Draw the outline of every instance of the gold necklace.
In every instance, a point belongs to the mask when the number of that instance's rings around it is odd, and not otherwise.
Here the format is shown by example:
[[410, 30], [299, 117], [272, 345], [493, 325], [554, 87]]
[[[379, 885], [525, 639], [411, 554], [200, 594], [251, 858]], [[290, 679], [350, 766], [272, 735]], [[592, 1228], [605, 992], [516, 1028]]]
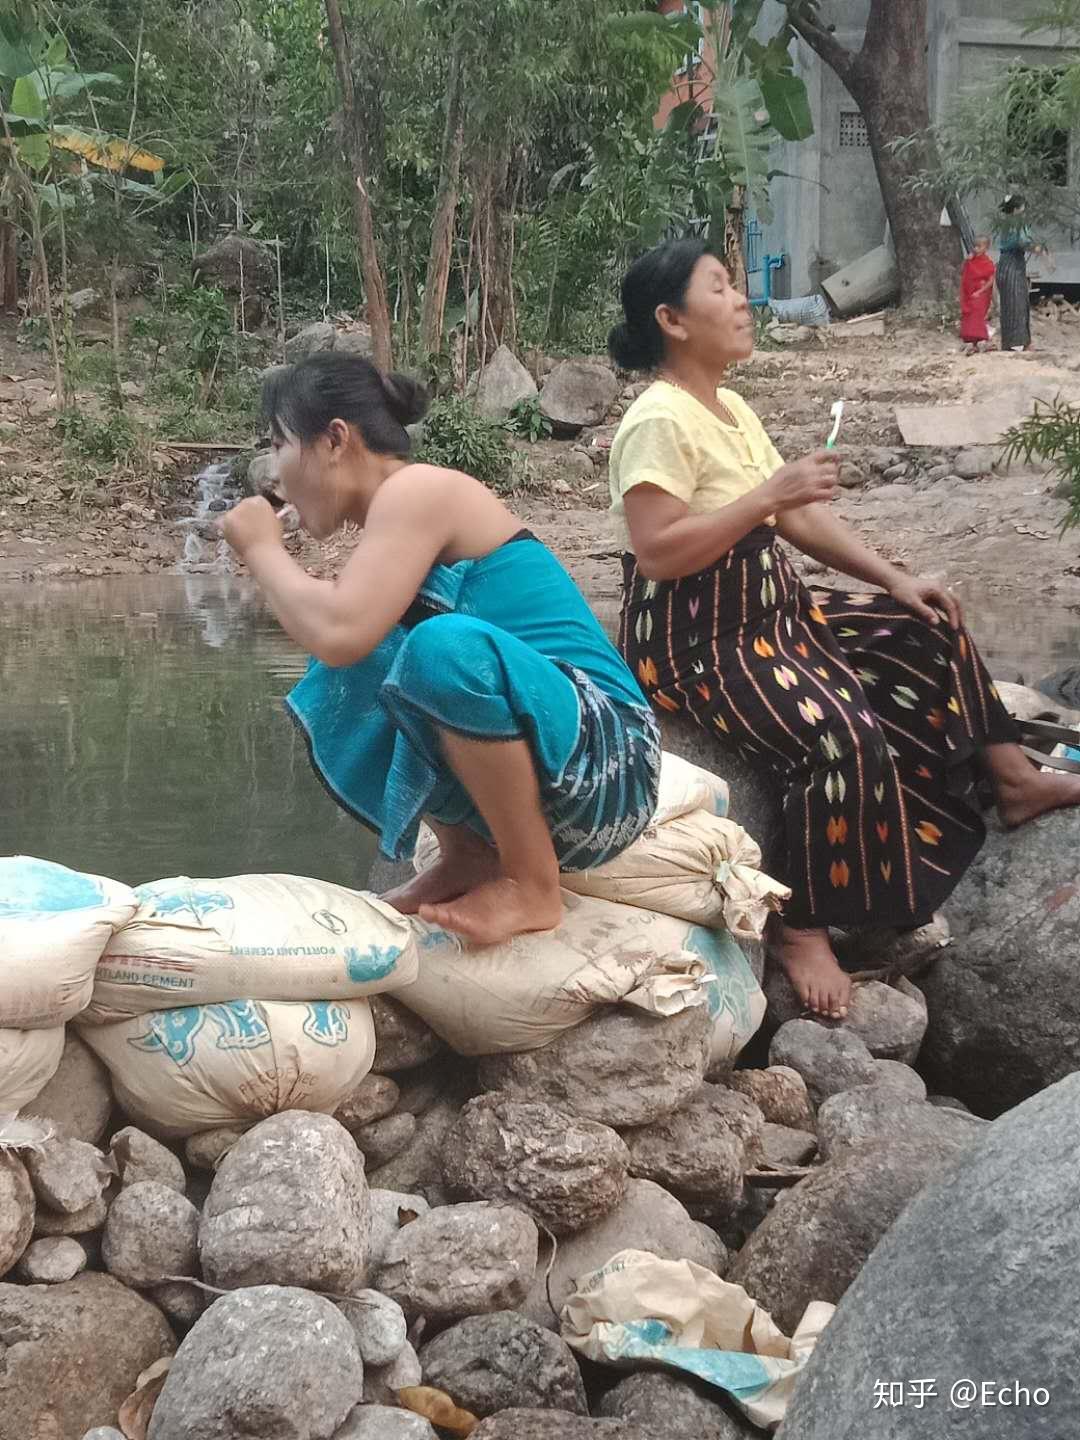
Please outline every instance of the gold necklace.
[[[699, 404], [705, 403], [686, 386], [666, 372], [658, 371], [658, 378], [666, 383], [697, 400]], [[723, 412], [723, 416], [715, 416], [734, 429], [739, 430], [738, 421], [724, 403], [717, 400], [715, 402]], [[716, 415], [716, 410], [710, 405], [705, 406], [712, 414]]]

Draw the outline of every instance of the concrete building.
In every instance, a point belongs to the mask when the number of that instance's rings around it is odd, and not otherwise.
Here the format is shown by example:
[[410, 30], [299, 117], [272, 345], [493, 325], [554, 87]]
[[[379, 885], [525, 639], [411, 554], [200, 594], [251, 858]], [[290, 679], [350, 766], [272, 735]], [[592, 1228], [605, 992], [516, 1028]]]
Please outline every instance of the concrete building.
[[[807, 83], [817, 133], [810, 141], [777, 146], [775, 168], [797, 178], [778, 177], [772, 185], [773, 217], [750, 247], [785, 257], [784, 266], [773, 276], [773, 293], [783, 297], [810, 294], [824, 278], [882, 243], [886, 229], [885, 213], [862, 117], [839, 78], [801, 41], [797, 41], [797, 67]], [[1041, 65], [1061, 55], [1057, 31], [1025, 35], [1032, 18], [1046, 9], [1043, 0], [929, 0], [931, 116], [942, 119], [955, 96], [1018, 59]], [[836, 37], [851, 50], [860, 49], [871, 0], [828, 0], [823, 16], [836, 27]], [[1054, 252], [1055, 268], [1044, 277], [1056, 284], [1080, 284], [1080, 230], [1046, 236]], [[1080, 148], [1070, 139], [1062, 156], [1063, 173], [1074, 188], [1080, 180]], [[988, 228], [995, 196], [968, 204], [976, 229]], [[759, 26], [763, 35], [775, 32], [783, 8], [774, 0], [768, 0]], [[1033, 278], [1041, 278], [1038, 260], [1029, 266]], [[761, 285], [761, 273], [751, 277], [752, 292]]]

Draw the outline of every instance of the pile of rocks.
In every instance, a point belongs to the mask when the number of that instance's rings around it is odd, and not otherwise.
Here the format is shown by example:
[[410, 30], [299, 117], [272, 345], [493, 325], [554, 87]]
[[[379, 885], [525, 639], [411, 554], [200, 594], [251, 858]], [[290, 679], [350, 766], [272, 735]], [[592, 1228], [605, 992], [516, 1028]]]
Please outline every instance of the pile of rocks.
[[675, 1376], [606, 1374], [578, 1359], [558, 1335], [558, 1312], [581, 1278], [627, 1247], [694, 1262], [742, 1284], [790, 1333], [810, 1300], [839, 1301], [886, 1230], [915, 1193], [985, 1127], [962, 1109], [927, 1102], [922, 1081], [908, 1065], [927, 1023], [918, 990], [906, 982], [865, 987], [845, 1026], [784, 1020], [760, 1069], [708, 1071], [709, 1013], [697, 1008], [662, 1021], [628, 1010], [605, 1010], [541, 1051], [460, 1061], [396, 1001], [379, 998], [377, 1066], [332, 1116], [293, 1111], [167, 1146], [113, 1113], [104, 1070], [73, 1035], [59, 1073], [33, 1107], [57, 1129], [40, 1151], [0, 1159], [0, 1336], [12, 1337], [0, 1377], [0, 1440], [42, 1433], [77, 1440], [95, 1426], [112, 1426], [147, 1366], [175, 1353], [150, 1421], [149, 1440], [291, 1435], [345, 1439], [436, 1436], [428, 1412], [432, 1389], [481, 1422], [473, 1434], [483, 1437], [747, 1437], [755, 1430], [715, 1392]]

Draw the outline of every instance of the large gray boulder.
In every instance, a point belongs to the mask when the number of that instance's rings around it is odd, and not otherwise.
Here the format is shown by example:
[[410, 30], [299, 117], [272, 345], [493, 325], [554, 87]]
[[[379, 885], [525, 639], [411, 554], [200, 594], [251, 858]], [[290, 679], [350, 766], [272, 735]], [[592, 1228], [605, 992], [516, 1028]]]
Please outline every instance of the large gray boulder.
[[622, 1139], [609, 1127], [580, 1119], [540, 1102], [510, 1100], [496, 1092], [470, 1100], [448, 1135], [443, 1154], [444, 1176], [454, 1198], [473, 1200], [504, 1200], [521, 1205], [557, 1235], [572, 1233], [595, 1223], [616, 1208], [626, 1191], [630, 1156]]
[[443, 1332], [420, 1351], [424, 1383], [449, 1393], [460, 1407], [482, 1418], [510, 1408], [549, 1408], [585, 1415], [588, 1411], [581, 1373], [572, 1351], [560, 1337], [512, 1310], [469, 1318]]
[[371, 1231], [369, 1247], [369, 1266], [372, 1272], [378, 1269], [391, 1240], [403, 1226], [421, 1215], [429, 1213], [431, 1206], [422, 1195], [376, 1188], [370, 1188], [369, 1199], [371, 1218]]
[[[873, 1057], [911, 1064], [915, 1061], [927, 1029], [927, 1010], [923, 995], [907, 980], [902, 978], [895, 986], [875, 980], [858, 983], [853, 987], [847, 1016], [843, 1021], [830, 1023], [855, 1035], [863, 1041]], [[786, 974], [778, 967], [769, 967], [765, 987], [770, 1019], [778, 1026], [805, 1015], [806, 1007], [796, 994]]]
[[599, 1402], [597, 1413], [600, 1417], [621, 1419], [639, 1426], [649, 1434], [663, 1440], [760, 1440], [761, 1432], [746, 1419], [722, 1403], [719, 1390], [689, 1378], [661, 1371], [644, 1370], [631, 1374], [620, 1380]]
[[850, 1147], [869, 1141], [899, 1139], [933, 1144], [939, 1141], [962, 1143], [974, 1140], [988, 1122], [961, 1111], [932, 1106], [920, 1099], [915, 1099], [886, 1084], [859, 1088], [829, 1097], [818, 1111], [818, 1138], [821, 1157], [830, 1160]]
[[275, 281], [276, 271], [273, 257], [267, 246], [249, 236], [233, 233], [223, 237], [193, 259], [192, 268], [196, 283], [208, 286], [215, 286], [230, 294], [245, 293], [250, 296], [260, 292], [270, 293]]
[[192, 1203], [169, 1186], [150, 1181], [141, 1181], [124, 1189], [110, 1208], [103, 1237], [102, 1255], [107, 1271], [122, 1283], [137, 1288], [160, 1284], [170, 1277], [194, 1276], [196, 1272], [199, 1213]]
[[244, 1289], [217, 1300], [193, 1327], [177, 1353], [153, 1412], [147, 1440], [249, 1440], [256, 1436], [284, 1440], [329, 1440], [363, 1396], [363, 1366], [351, 1325], [327, 1299], [301, 1289], [261, 1286]]
[[375, 1280], [376, 1288], [399, 1303], [409, 1318], [423, 1317], [432, 1321], [448, 1321], [521, 1306], [536, 1272], [539, 1233], [535, 1224], [525, 1213], [506, 1204], [474, 1204], [444, 1205], [400, 1229], [389, 1242]]
[[557, 437], [569, 438], [579, 433], [582, 428], [600, 424], [619, 395], [619, 384], [613, 372], [606, 365], [589, 361], [569, 360], [558, 363], [545, 380], [541, 393], [541, 409], [552, 425], [553, 432]]
[[15, 1277], [31, 1284], [57, 1284], [69, 1281], [85, 1269], [88, 1261], [87, 1251], [79, 1241], [66, 1237], [50, 1237], [33, 1241], [28, 1245], [15, 1269]]
[[[1080, 1171], [1080, 1075], [1072, 1075], [1009, 1113], [983, 1132], [962, 1161], [919, 1193], [883, 1240], [845, 1296], [798, 1385], [783, 1428], [786, 1440], [906, 1440], [913, 1435], [1007, 1436], [1009, 1440], [1057, 1440], [1080, 1433], [1080, 1391], [1076, 1384], [1076, 1339], [1066, 1318], [1075, 1314], [1080, 1297], [1075, 1260], [1080, 1250], [1080, 1209], [1076, 1202], [1076, 1176]], [[874, 1407], [866, 1389], [875, 1378], [910, 1380], [937, 1376], [937, 1397], [926, 1401], [924, 1430], [911, 1407]], [[1032, 1399], [987, 1405], [982, 1397], [965, 1412], [949, 1407], [949, 1386], [968, 1378], [1028, 1387]]]
[[352, 1134], [363, 1127], [385, 1118], [394, 1112], [400, 1097], [400, 1090], [396, 1082], [388, 1077], [373, 1074], [369, 1074], [340, 1102], [333, 1116]]
[[7, 1274], [21, 1257], [33, 1235], [36, 1209], [34, 1192], [24, 1165], [17, 1155], [0, 1151], [0, 1276]]
[[58, 1135], [94, 1144], [100, 1140], [106, 1129], [113, 1104], [113, 1098], [108, 1072], [100, 1060], [69, 1025], [59, 1068], [35, 1100], [22, 1108], [20, 1115], [49, 1121]]
[[134, 1391], [139, 1375], [157, 1360], [174, 1352], [177, 1342], [158, 1308], [108, 1276], [88, 1271], [65, 1283], [47, 1286], [0, 1284], [0, 1440], [30, 1440], [30, 1436], [57, 1440], [79, 1440], [89, 1428], [115, 1423], [120, 1404]]
[[1080, 1067], [1080, 809], [1055, 813], [1009, 834], [994, 830], [946, 909], [955, 940], [921, 983], [929, 1008], [929, 1026], [919, 1064], [933, 1090], [957, 1097], [978, 1113], [992, 1118]]
[[199, 1234], [199, 1254], [207, 1283], [226, 1289], [255, 1285], [290, 1285], [347, 1294], [365, 1284], [370, 1232], [368, 1189], [361, 1155], [348, 1133], [329, 1115], [287, 1110], [258, 1123], [226, 1154], [217, 1171], [204, 1208]]
[[965, 1148], [963, 1142], [891, 1141], [849, 1148], [840, 1158], [826, 1163], [791, 1190], [783, 1192], [739, 1252], [726, 1278], [742, 1286], [769, 1311], [785, 1333], [792, 1334], [811, 1300], [839, 1301], [883, 1236], [912, 1198]]
[[646, 1124], [673, 1113], [692, 1098], [705, 1079], [711, 1036], [711, 1022], [707, 1007], [699, 1006], [662, 1020], [634, 1009], [604, 1008], [537, 1051], [486, 1056], [479, 1063], [480, 1084], [519, 1100], [539, 1099], [584, 1118], [617, 1128]]
[[507, 346], [501, 344], [489, 359], [480, 376], [476, 388], [475, 405], [479, 414], [490, 420], [504, 421], [517, 404], [538, 395], [538, 388], [531, 374]]
[[133, 1126], [128, 1126], [115, 1133], [110, 1140], [110, 1153], [117, 1166], [122, 1186], [126, 1187], [145, 1181], [152, 1181], [168, 1186], [183, 1195], [186, 1189], [186, 1177], [182, 1163], [176, 1155], [159, 1141]]
[[621, 1205], [607, 1217], [582, 1232], [562, 1238], [553, 1256], [551, 1242], [545, 1239], [540, 1248], [537, 1268], [525, 1302], [517, 1307], [522, 1313], [549, 1329], [558, 1329], [558, 1314], [577, 1287], [578, 1280], [605, 1265], [619, 1250], [634, 1249], [650, 1252], [665, 1260], [687, 1259], [707, 1269], [714, 1268], [719, 1251], [715, 1237], [708, 1241], [682, 1204], [661, 1187], [647, 1180], [631, 1180]]

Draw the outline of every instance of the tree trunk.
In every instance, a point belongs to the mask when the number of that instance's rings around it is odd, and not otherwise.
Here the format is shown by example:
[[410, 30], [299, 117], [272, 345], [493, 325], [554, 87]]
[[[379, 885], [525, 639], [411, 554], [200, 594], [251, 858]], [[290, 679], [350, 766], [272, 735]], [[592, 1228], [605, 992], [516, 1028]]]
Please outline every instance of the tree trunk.
[[[787, 4], [793, 27], [842, 80], [863, 115], [897, 257], [903, 304], [935, 304], [953, 295], [962, 251], [954, 229], [939, 225], [944, 197], [909, 192], [906, 182], [915, 174], [933, 167], [937, 155], [929, 131], [929, 78], [927, 52], [927, 0], [873, 0], [862, 47], [857, 54], [845, 49], [807, 8], [804, 0]], [[926, 136], [925, 143], [897, 154], [890, 148], [893, 141], [918, 134]]]
[[734, 288], [745, 294], [749, 294], [749, 284], [747, 271], [744, 238], [745, 212], [745, 187], [736, 186], [724, 214], [723, 258]]
[[441, 350], [446, 301], [451, 267], [454, 229], [459, 198], [460, 173], [464, 143], [464, 68], [458, 55], [453, 55], [448, 81], [447, 110], [442, 149], [439, 189], [433, 222], [422, 313], [420, 341], [423, 352], [430, 355]]
[[371, 329], [374, 362], [384, 370], [392, 366], [392, 331], [384, 272], [380, 256], [368, 179], [371, 172], [369, 147], [362, 129], [354, 82], [350, 44], [338, 0], [324, 0], [337, 75], [342, 97], [345, 145], [354, 180], [352, 191], [354, 216], [359, 243], [368, 323]]
[[0, 221], [0, 310], [13, 311], [17, 310], [19, 296], [18, 285], [18, 267], [17, 232], [13, 219], [2, 217]]

